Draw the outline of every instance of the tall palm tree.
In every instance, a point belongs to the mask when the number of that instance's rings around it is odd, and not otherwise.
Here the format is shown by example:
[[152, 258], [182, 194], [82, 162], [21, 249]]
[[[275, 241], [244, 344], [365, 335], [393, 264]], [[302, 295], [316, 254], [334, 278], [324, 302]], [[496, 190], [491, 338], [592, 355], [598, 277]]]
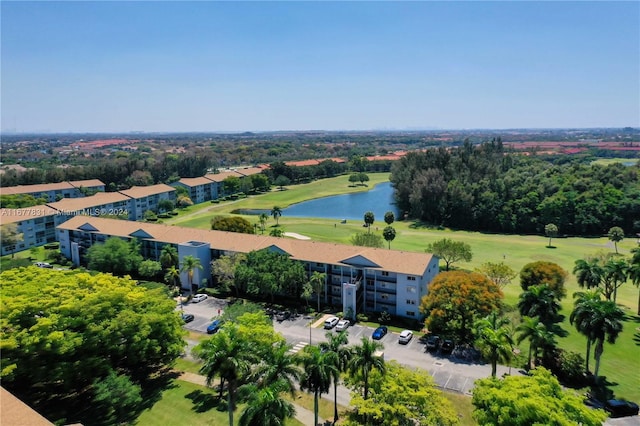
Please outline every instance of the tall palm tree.
[[178, 267], [179, 263], [179, 256], [176, 248], [169, 244], [165, 244], [162, 249], [159, 260], [163, 268], [168, 269], [172, 266]]
[[383, 345], [366, 337], [363, 337], [360, 345], [355, 346], [353, 349], [352, 357], [348, 365], [348, 371], [354, 376], [359, 375], [363, 384], [363, 398], [368, 400], [369, 388], [369, 376], [371, 371], [375, 369], [383, 373], [385, 372], [384, 358], [376, 355], [376, 352], [383, 349]]
[[264, 212], [259, 215], [259, 220], [261, 227], [261, 233], [264, 234], [266, 223], [268, 219], [268, 215]]
[[585, 287], [588, 289], [598, 287], [602, 284], [604, 276], [604, 270], [600, 259], [596, 257], [592, 257], [592, 258], [576, 260], [573, 272], [580, 287]]
[[186, 272], [188, 277], [191, 291], [193, 288], [193, 279], [196, 268], [202, 270], [203, 267], [199, 259], [191, 255], [187, 255], [182, 259], [183, 263], [180, 270], [182, 272]]
[[271, 350], [267, 352], [266, 357], [255, 370], [253, 374], [252, 381], [261, 389], [267, 388], [275, 383], [279, 383], [278, 387], [281, 391], [285, 391], [293, 394], [295, 390], [295, 382], [300, 379], [302, 372], [298, 365], [298, 361], [294, 355], [289, 352], [292, 347], [285, 342], [278, 342]]
[[276, 226], [279, 226], [279, 218], [282, 214], [282, 209], [278, 206], [274, 206], [272, 210], [271, 211], [271, 216], [273, 216], [276, 221]]
[[173, 284], [177, 293], [180, 297], [181, 307], [183, 310], [182, 300], [182, 296], [179, 288], [180, 278], [180, 272], [175, 265], [170, 266], [165, 275], [165, 280], [169, 284]]
[[248, 386], [244, 391], [249, 395], [247, 404], [241, 414], [239, 421], [239, 426], [282, 426], [286, 418], [292, 418], [295, 414], [295, 408], [291, 403], [281, 397], [281, 393], [286, 391], [287, 385], [280, 381], [276, 381], [267, 387], [260, 388], [254, 385]]
[[571, 324], [575, 326], [576, 330], [580, 333], [586, 336], [587, 340], [586, 357], [585, 371], [589, 372], [589, 365], [591, 348], [594, 338], [591, 327], [590, 322], [596, 308], [597, 303], [601, 301], [601, 289], [596, 289], [595, 291], [579, 292], [574, 293], [574, 308], [569, 317]]
[[211, 338], [202, 342], [194, 350], [194, 354], [204, 362], [200, 370], [206, 377], [206, 383], [210, 386], [217, 375], [221, 378], [220, 391], [222, 397], [223, 385], [227, 383], [227, 394], [229, 425], [234, 426], [233, 417], [238, 387], [248, 378], [252, 366], [259, 361], [259, 357], [249, 341], [242, 338], [236, 325], [232, 324], [226, 326]]
[[494, 378], [496, 375], [498, 361], [510, 359], [513, 348], [513, 343], [508, 329], [506, 326], [510, 324], [509, 320], [498, 315], [497, 311], [493, 311], [486, 317], [476, 321], [474, 325], [476, 338], [476, 344], [485, 357], [491, 362], [492, 370], [491, 374]]
[[326, 274], [314, 271], [310, 277], [309, 282], [317, 295], [317, 312], [320, 312], [320, 303], [322, 291], [324, 288], [326, 278]]
[[556, 298], [555, 294], [547, 284], [529, 286], [527, 290], [523, 291], [520, 295], [518, 306], [521, 316], [536, 317], [546, 326], [549, 327], [560, 319], [559, 314], [561, 307]]
[[336, 353], [336, 370], [333, 377], [334, 391], [334, 422], [335, 424], [339, 419], [337, 404], [337, 389], [339, 382], [341, 373], [346, 371], [349, 362], [352, 354], [351, 349], [344, 346], [348, 344], [348, 331], [342, 331], [338, 333], [329, 332], [325, 334], [328, 340], [329, 341], [320, 343], [320, 348], [324, 351]]
[[332, 352], [322, 352], [318, 346], [306, 346], [301, 354], [300, 359], [303, 366], [304, 372], [300, 381], [300, 386], [302, 390], [308, 390], [314, 393], [314, 425], [318, 425], [318, 412], [319, 410], [318, 401], [320, 394], [328, 392], [331, 382], [336, 370], [336, 354]]
[[[636, 287], [640, 288], [640, 246], [631, 250], [632, 257], [629, 263], [629, 271], [628, 269], [629, 278]], [[640, 315], [640, 292], [639, 290], [638, 299], [637, 315]]]
[[537, 363], [539, 349], [550, 346], [555, 344], [554, 336], [540, 320], [536, 317], [531, 317], [525, 316], [522, 318], [523, 322], [517, 327], [517, 330], [520, 334], [517, 340], [518, 345], [527, 338], [529, 341], [528, 365], [530, 369], [534, 368]]
[[601, 360], [604, 349], [604, 344], [605, 340], [610, 343], [613, 344], [623, 329], [623, 323], [625, 316], [624, 312], [613, 302], [608, 300], [604, 300], [598, 302], [595, 306], [592, 316], [589, 321], [589, 327], [594, 338], [595, 347], [594, 350], [594, 356], [596, 364], [594, 374], [597, 378]]
[[617, 290], [627, 279], [629, 266], [625, 259], [611, 257], [604, 265], [605, 278], [605, 282], [610, 284], [607, 288], [613, 292], [613, 302], [616, 302], [617, 298]]

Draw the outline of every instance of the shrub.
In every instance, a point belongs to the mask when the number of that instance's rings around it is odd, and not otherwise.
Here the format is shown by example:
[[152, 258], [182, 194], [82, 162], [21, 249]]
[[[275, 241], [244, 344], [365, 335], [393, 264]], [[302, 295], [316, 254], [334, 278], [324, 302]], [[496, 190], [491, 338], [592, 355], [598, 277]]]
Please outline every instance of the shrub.
[[356, 318], [358, 322], [367, 322], [369, 320], [368, 316], [362, 313], [360, 313], [356, 315]]

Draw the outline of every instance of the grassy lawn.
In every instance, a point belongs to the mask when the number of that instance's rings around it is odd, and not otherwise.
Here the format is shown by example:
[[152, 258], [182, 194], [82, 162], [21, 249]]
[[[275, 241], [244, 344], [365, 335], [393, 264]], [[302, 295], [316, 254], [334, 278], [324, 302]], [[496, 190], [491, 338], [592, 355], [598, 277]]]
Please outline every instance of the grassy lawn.
[[[140, 415], [137, 421], [138, 426], [175, 425], [204, 426], [218, 426], [228, 424], [228, 414], [226, 410], [224, 401], [220, 403], [217, 397], [217, 392], [202, 386], [179, 380], [175, 380], [162, 394], [161, 399], [151, 408]], [[305, 426], [295, 419], [291, 419], [284, 423], [288, 426]], [[243, 406], [239, 406], [234, 416], [236, 424], [242, 410]]]
[[[580, 290], [574, 277], [571, 273], [576, 260], [600, 251], [613, 251], [613, 245], [606, 237], [592, 238], [556, 238], [552, 240], [553, 249], [547, 247], [548, 239], [541, 235], [505, 235], [434, 229], [415, 221], [401, 221], [393, 224], [397, 232], [396, 238], [391, 244], [391, 249], [422, 252], [429, 243], [445, 237], [463, 241], [470, 245], [474, 256], [472, 262], [455, 265], [461, 268], [472, 270], [487, 261], [497, 262], [503, 261], [516, 271], [520, 271], [525, 264], [540, 260], [550, 261], [558, 264], [570, 273], [566, 284], [568, 297], [562, 301], [563, 313], [567, 319], [563, 326], [570, 334], [565, 338], [559, 339], [560, 347], [583, 354], [586, 347], [586, 341], [567, 321], [573, 305], [572, 294]], [[640, 401], [640, 361], [638, 344], [634, 342], [634, 334], [640, 333], [640, 318], [635, 315], [637, 309], [638, 289], [627, 283], [618, 290], [618, 302], [629, 315], [623, 331], [614, 345], [606, 344], [602, 360], [601, 374], [606, 376], [617, 396]], [[192, 216], [180, 223], [180, 218], [174, 219], [180, 225], [208, 229], [210, 218], [215, 214], [230, 214], [232, 210], [239, 208], [269, 209], [275, 205], [286, 206], [291, 203], [333, 194], [368, 189], [364, 187], [348, 188], [346, 176], [291, 187], [286, 191], [275, 191], [267, 194], [220, 205], [214, 205], [199, 216]], [[309, 236], [313, 240], [349, 244], [351, 236], [363, 230], [360, 221], [350, 221], [345, 224], [336, 224], [336, 220], [313, 218], [288, 218], [284, 214], [280, 219], [280, 227], [287, 231]], [[515, 306], [521, 291], [517, 278], [504, 288], [505, 302]], [[630, 249], [637, 246], [636, 239], [627, 238], [618, 244], [619, 252], [628, 257]], [[370, 174], [369, 188], [387, 179], [389, 174]], [[384, 228], [382, 218], [377, 218], [372, 228]], [[258, 220], [255, 216], [244, 216], [254, 223]], [[521, 349], [525, 353], [529, 349], [524, 342]], [[270, 218], [268, 226], [275, 224]]]
[[616, 163], [636, 163], [640, 160], [636, 158], [599, 158], [591, 162], [591, 164], [597, 164], [605, 166]]
[[461, 426], [476, 426], [477, 424], [472, 417], [473, 407], [472, 402], [472, 398], [469, 396], [457, 393], [451, 392], [443, 392], [443, 394], [453, 405], [459, 417]]

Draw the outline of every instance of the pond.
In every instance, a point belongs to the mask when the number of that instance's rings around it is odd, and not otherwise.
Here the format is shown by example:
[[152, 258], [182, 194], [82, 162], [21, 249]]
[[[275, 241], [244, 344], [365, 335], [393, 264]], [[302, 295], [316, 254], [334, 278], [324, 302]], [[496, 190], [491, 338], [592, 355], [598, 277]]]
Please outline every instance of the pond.
[[[363, 221], [364, 212], [370, 211], [374, 213], [376, 222], [382, 222], [387, 211], [393, 211], [397, 218], [399, 217], [393, 196], [394, 191], [390, 182], [384, 182], [365, 192], [332, 196], [307, 201], [292, 205], [283, 210], [282, 217], [305, 217], [326, 218], [340, 220], [356, 220]], [[256, 214], [265, 213], [270, 214], [270, 210], [242, 210], [237, 213], [246, 214]]]

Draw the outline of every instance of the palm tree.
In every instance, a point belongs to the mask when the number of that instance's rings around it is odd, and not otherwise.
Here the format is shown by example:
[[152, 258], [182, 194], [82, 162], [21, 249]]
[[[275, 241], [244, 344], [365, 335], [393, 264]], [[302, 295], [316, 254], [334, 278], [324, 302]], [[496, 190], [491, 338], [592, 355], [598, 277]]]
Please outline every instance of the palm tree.
[[175, 290], [180, 296], [181, 307], [183, 310], [181, 291], [180, 293], [179, 287], [180, 271], [173, 264], [168, 270], [165, 275], [165, 280], [168, 284], [172, 284], [175, 286]]
[[[606, 291], [613, 292], [613, 302], [616, 302], [617, 298], [617, 290], [627, 279], [629, 266], [625, 259], [611, 258], [604, 264], [605, 281], [608, 285]], [[610, 296], [606, 299], [610, 300]]]
[[259, 215], [259, 221], [261, 226], [261, 230], [262, 234], [264, 234], [266, 223], [268, 219], [268, 215], [264, 212]]
[[[629, 267], [628, 272], [629, 278], [635, 286], [636, 286], [640, 289], [640, 246], [631, 250], [632, 257], [629, 263]], [[637, 315], [640, 315], [640, 292], [639, 290], [637, 313]]]
[[233, 426], [233, 413], [235, 409], [236, 396], [238, 388], [249, 375], [252, 366], [259, 361], [259, 357], [248, 340], [242, 338], [236, 325], [230, 324], [214, 335], [211, 339], [205, 340], [194, 349], [194, 354], [204, 362], [200, 370], [206, 377], [206, 382], [209, 387], [217, 374], [220, 378], [220, 397], [222, 396], [223, 384], [227, 383], [227, 397], [229, 417], [229, 425]]
[[366, 401], [368, 397], [369, 389], [369, 376], [371, 371], [375, 369], [383, 373], [385, 372], [384, 358], [376, 355], [376, 352], [383, 349], [383, 345], [366, 337], [363, 337], [360, 345], [354, 347], [352, 357], [348, 365], [348, 370], [352, 376], [359, 375], [363, 383], [363, 397]]
[[536, 317], [548, 328], [559, 320], [559, 313], [561, 306], [556, 299], [555, 293], [551, 290], [547, 284], [529, 286], [525, 291], [520, 294], [518, 305], [521, 316]]
[[374, 223], [375, 219], [374, 213], [370, 211], [367, 211], [364, 215], [364, 221], [368, 229], [369, 234], [370, 233], [370, 229], [372, 224]]
[[240, 415], [238, 426], [282, 426], [286, 418], [292, 418], [295, 414], [295, 408], [291, 403], [282, 398], [280, 394], [286, 391], [286, 384], [280, 381], [276, 381], [269, 386], [262, 388], [252, 385], [243, 390], [249, 395], [247, 405]]
[[314, 271], [309, 279], [309, 281], [314, 291], [317, 295], [317, 312], [320, 312], [320, 303], [322, 291], [324, 290], [324, 286], [326, 278], [326, 274]]
[[604, 276], [604, 271], [600, 259], [594, 256], [593, 258], [576, 260], [573, 272], [580, 287], [585, 287], [589, 289], [594, 287], [598, 287], [602, 284]]
[[499, 317], [497, 311], [493, 311], [486, 317], [476, 321], [474, 325], [476, 338], [476, 344], [486, 358], [491, 362], [492, 368], [492, 377], [496, 376], [498, 361], [505, 360], [509, 360], [513, 349], [513, 342], [508, 329], [506, 326], [511, 323], [508, 319]]
[[301, 390], [308, 390], [314, 393], [314, 425], [318, 425], [318, 414], [319, 408], [318, 403], [319, 395], [328, 392], [332, 379], [336, 371], [336, 354], [332, 352], [322, 352], [318, 346], [306, 346], [301, 354], [300, 360], [304, 370], [300, 383]]
[[594, 356], [596, 364], [594, 374], [597, 378], [599, 371], [600, 363], [604, 348], [604, 340], [613, 344], [623, 329], [623, 322], [625, 318], [625, 314], [614, 302], [607, 300], [602, 300], [597, 303], [588, 324], [595, 343]]
[[300, 379], [302, 372], [297, 364], [298, 360], [289, 351], [292, 347], [285, 342], [278, 342], [271, 350], [267, 352], [266, 359], [256, 369], [251, 380], [261, 389], [267, 388], [275, 383], [279, 383], [279, 389], [293, 394], [295, 389], [294, 383]]
[[534, 368], [537, 363], [539, 349], [555, 344], [554, 340], [554, 336], [540, 320], [536, 317], [531, 317], [525, 316], [522, 318], [523, 322], [516, 329], [520, 334], [516, 342], [520, 344], [523, 340], [528, 339], [529, 343], [528, 368]]
[[614, 243], [616, 254], [618, 254], [617, 243], [623, 240], [624, 238], [624, 233], [623, 229], [617, 226], [610, 228], [608, 232], [608, 239]]
[[383, 235], [384, 239], [388, 242], [388, 247], [390, 250], [390, 245], [393, 240], [394, 240], [396, 236], [396, 232], [394, 228], [391, 226], [386, 226], [383, 231]]
[[594, 340], [591, 329], [590, 322], [596, 308], [596, 304], [601, 301], [601, 289], [596, 289], [595, 291], [579, 292], [574, 293], [574, 308], [569, 318], [572, 325], [575, 325], [576, 330], [580, 333], [586, 336], [587, 340], [586, 357], [586, 363], [585, 368], [588, 373], [589, 371], [589, 366], [591, 346]]
[[172, 266], [177, 267], [179, 264], [179, 257], [176, 248], [169, 244], [165, 244], [162, 249], [159, 260], [163, 268], [167, 269]]
[[202, 270], [203, 268], [199, 259], [191, 255], [188, 255], [183, 258], [183, 262], [182, 266], [180, 270], [182, 272], [186, 272], [188, 277], [191, 291], [193, 288], [193, 279], [196, 268]]
[[271, 216], [273, 216], [276, 221], [276, 226], [279, 226], [279, 218], [282, 214], [282, 211], [280, 207], [275, 205], [271, 211]]
[[338, 333], [329, 332], [325, 334], [328, 340], [329, 341], [320, 343], [320, 348], [324, 351], [336, 353], [336, 370], [333, 377], [334, 391], [334, 423], [336, 423], [339, 419], [337, 404], [337, 389], [341, 373], [346, 371], [348, 363], [351, 358], [352, 353], [350, 349], [343, 346], [348, 344], [348, 332], [342, 331]]

